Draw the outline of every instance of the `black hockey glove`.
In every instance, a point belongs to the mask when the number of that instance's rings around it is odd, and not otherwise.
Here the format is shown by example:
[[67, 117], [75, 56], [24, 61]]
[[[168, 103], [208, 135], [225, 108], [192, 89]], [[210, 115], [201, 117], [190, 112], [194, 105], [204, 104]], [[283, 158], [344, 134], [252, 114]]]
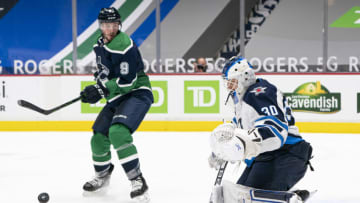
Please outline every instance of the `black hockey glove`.
[[109, 92], [107, 88], [100, 84], [94, 84], [96, 85], [92, 85], [85, 87], [85, 89], [80, 93], [81, 97], [81, 101], [85, 103], [89, 103], [92, 104], [96, 103], [101, 99], [107, 96], [108, 96]]

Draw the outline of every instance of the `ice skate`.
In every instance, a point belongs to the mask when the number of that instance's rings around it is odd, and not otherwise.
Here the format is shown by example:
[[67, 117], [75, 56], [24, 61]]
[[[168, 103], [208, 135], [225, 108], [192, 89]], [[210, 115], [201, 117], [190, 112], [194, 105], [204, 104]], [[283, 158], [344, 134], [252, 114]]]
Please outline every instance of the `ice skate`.
[[318, 190], [311, 191], [313, 192], [309, 192], [308, 190], [294, 190], [296, 191], [292, 191], [299, 196], [301, 198], [302, 202], [307, 202], [307, 200], [309, 200], [317, 191]]
[[140, 175], [135, 179], [131, 181], [132, 186], [132, 190], [130, 194], [131, 198], [135, 200], [140, 203], [146, 203], [150, 202], [150, 200], [148, 192], [148, 187], [145, 180], [142, 175]]
[[306, 190], [295, 190], [294, 193], [298, 195], [296, 196], [299, 196], [304, 203], [309, 197], [310, 195], [310, 192]]
[[114, 168], [114, 164], [110, 164], [110, 167], [104, 171], [100, 172], [96, 172], [96, 173], [95, 177], [91, 180], [85, 183], [83, 187], [84, 192], [84, 196], [90, 195], [92, 193], [96, 193], [105, 192], [105, 190], [104, 189], [109, 185], [110, 181], [111, 174]]

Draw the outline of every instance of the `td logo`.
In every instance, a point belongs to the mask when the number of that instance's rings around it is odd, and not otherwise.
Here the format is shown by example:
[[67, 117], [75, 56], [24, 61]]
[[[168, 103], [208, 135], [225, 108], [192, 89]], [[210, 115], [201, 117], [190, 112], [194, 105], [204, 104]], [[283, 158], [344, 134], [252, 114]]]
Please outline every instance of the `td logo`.
[[219, 80], [207, 80], [205, 81], [184, 81], [184, 113], [219, 113]]
[[149, 111], [149, 113], [168, 113], [168, 93], [167, 89], [168, 89], [167, 81], [151, 81], [152, 90], [154, 98], [154, 102], [151, 107]]

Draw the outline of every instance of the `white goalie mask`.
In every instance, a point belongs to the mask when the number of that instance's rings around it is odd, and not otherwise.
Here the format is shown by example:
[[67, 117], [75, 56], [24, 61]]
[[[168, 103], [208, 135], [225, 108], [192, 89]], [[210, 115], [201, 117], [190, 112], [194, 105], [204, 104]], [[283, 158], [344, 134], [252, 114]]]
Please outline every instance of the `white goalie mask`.
[[229, 91], [235, 91], [239, 94], [243, 93], [249, 86], [255, 83], [256, 79], [255, 72], [252, 67], [250, 63], [245, 59], [241, 57], [232, 57], [224, 66], [222, 73], [223, 80], [226, 87]]

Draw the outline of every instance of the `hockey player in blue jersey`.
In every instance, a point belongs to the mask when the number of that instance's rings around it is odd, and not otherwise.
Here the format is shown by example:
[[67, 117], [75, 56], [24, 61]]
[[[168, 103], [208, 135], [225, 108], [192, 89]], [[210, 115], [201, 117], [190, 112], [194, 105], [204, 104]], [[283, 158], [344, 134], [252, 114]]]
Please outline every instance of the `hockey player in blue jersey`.
[[82, 98], [82, 102], [93, 104], [104, 98], [108, 101], [99, 114], [92, 128], [94, 133], [91, 139], [92, 158], [94, 162], [95, 175], [94, 179], [85, 183], [83, 189], [87, 192], [95, 192], [103, 188], [109, 184], [111, 174], [115, 166], [111, 162], [111, 157], [110, 146], [112, 145], [116, 152], [121, 165], [132, 185], [130, 196], [140, 202], [149, 202], [148, 192], [147, 194], [148, 187], [140, 169], [140, 164], [136, 148], [133, 142], [132, 134], [137, 129], [153, 102], [153, 97], [150, 82], [148, 77], [144, 72], [144, 67], [140, 53], [136, 45], [128, 35], [121, 31], [121, 26], [120, 15], [116, 9], [112, 8], [102, 8], [98, 16], [101, 33], [102, 33], [93, 47], [96, 56], [97, 66], [97, 70], [95, 74], [94, 73], [96, 84], [88, 86], [81, 92]]
[[300, 135], [298, 129], [295, 125], [295, 121], [290, 108], [287, 104], [286, 100], [279, 89], [265, 79], [256, 78], [254, 70], [248, 61], [240, 57], [235, 57], [225, 64], [222, 74], [226, 86], [229, 91], [229, 95], [234, 105], [234, 117], [232, 123], [227, 123], [219, 125], [212, 133], [210, 137], [212, 153], [208, 160], [211, 167], [218, 168], [225, 161], [235, 162], [244, 161], [247, 165], [240, 178], [238, 179], [237, 184], [233, 184], [228, 181], [223, 181], [222, 189], [216, 191], [223, 191], [215, 196], [220, 199], [213, 201], [215, 202], [235, 203], [236, 202], [285, 202], [298, 203], [303, 202], [309, 197], [309, 192], [305, 190], [289, 191], [305, 174], [312, 152], [312, 147]]

